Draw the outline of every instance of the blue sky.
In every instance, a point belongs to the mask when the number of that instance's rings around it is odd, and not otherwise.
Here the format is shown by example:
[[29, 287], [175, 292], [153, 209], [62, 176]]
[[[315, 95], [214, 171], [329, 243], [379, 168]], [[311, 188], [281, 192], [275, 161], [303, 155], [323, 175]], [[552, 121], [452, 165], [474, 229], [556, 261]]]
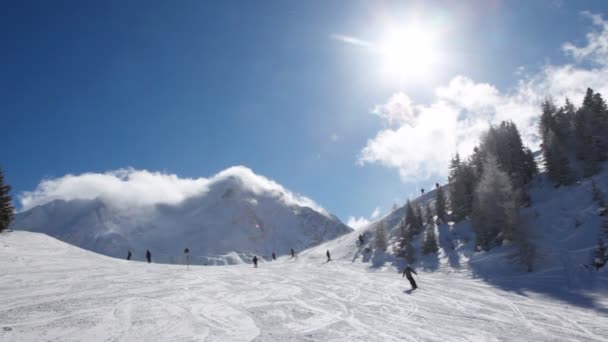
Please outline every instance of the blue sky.
[[[208, 177], [233, 165], [244, 165], [293, 191], [308, 196], [346, 222], [351, 216], [367, 220], [376, 208], [382, 213], [436, 181], [445, 181], [447, 158], [456, 151], [466, 153], [484, 125], [507, 117], [530, 126], [521, 128], [529, 144], [534, 145], [532, 114], [539, 99], [549, 93], [556, 97], [573, 96], [586, 86], [602, 87], [608, 59], [593, 40], [601, 43], [606, 29], [600, 16], [608, 10], [606, 1], [494, 1], [304, 1], [128, 1], [11, 1], [0, 4], [0, 42], [0, 115], [3, 128], [0, 141], [5, 148], [0, 163], [16, 194], [36, 188], [42, 179], [87, 172], [103, 172], [129, 167], [169, 173], [184, 177]], [[412, 26], [432, 38], [433, 64], [415, 77], [386, 75], [378, 49], [390, 29]], [[416, 48], [405, 42], [407, 53]]]

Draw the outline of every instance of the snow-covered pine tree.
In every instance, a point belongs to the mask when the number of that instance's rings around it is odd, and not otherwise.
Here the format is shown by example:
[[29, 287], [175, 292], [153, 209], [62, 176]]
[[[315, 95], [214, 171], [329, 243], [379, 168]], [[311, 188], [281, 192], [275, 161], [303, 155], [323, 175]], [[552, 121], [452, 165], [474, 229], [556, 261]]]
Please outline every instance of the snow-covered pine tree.
[[511, 184], [511, 181], [507, 174], [499, 168], [495, 157], [489, 154], [483, 167], [484, 171], [479, 183], [476, 188], [474, 206], [472, 216], [473, 227], [476, 233], [477, 243], [482, 249], [488, 250], [496, 243], [500, 233], [503, 239], [512, 240], [515, 227], [519, 217], [519, 209], [518, 200], [520, 197]]
[[376, 225], [375, 230], [375, 244], [376, 250], [382, 251], [382, 252], [386, 251], [388, 244], [386, 233], [384, 229], [384, 225], [382, 220]]
[[425, 237], [423, 247], [423, 254], [437, 253], [438, 249], [437, 237], [435, 232], [436, 226], [435, 224], [428, 224], [425, 230]]
[[0, 170], [0, 232], [6, 230], [10, 225], [13, 219], [14, 215], [14, 207], [12, 203], [12, 198], [10, 194], [11, 187], [4, 182], [4, 174], [1, 168]]
[[447, 207], [446, 203], [446, 199], [443, 187], [439, 186], [436, 190], [436, 194], [435, 205], [436, 214], [441, 222], [446, 222], [447, 211], [446, 208]]

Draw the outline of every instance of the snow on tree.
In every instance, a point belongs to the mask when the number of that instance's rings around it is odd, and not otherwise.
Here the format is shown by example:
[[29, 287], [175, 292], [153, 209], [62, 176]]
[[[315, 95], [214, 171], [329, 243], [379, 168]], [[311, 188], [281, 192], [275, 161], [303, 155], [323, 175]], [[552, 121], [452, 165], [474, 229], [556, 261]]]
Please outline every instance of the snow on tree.
[[4, 183], [4, 174], [1, 168], [0, 171], [0, 232], [6, 230], [10, 225], [13, 219], [14, 215], [14, 207], [12, 203], [12, 198], [10, 194], [11, 187], [7, 184]]
[[375, 244], [376, 250], [382, 251], [382, 252], [386, 251], [388, 244], [386, 233], [384, 229], [384, 225], [382, 220], [376, 225], [375, 230]]

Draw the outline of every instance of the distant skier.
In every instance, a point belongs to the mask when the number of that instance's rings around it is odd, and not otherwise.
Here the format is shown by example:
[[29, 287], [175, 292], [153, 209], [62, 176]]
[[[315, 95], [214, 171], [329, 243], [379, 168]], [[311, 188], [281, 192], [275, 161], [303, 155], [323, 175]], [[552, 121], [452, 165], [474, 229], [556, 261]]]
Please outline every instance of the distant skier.
[[424, 195], [424, 190], [425, 192], [424, 188], [421, 188], [421, 194]]
[[410, 283], [412, 287], [412, 289], [417, 289], [418, 287], [412, 275], [412, 273], [417, 274], [414, 269], [413, 269], [409, 266], [408, 266], [404, 269], [403, 274], [402, 278], [403, 277], [406, 277]]
[[272, 259], [275, 260], [276, 260], [276, 255], [274, 251], [272, 254]]
[[363, 246], [364, 242], [364, 238], [362, 234], [359, 234], [359, 238], [358, 238], [360, 246]]
[[329, 250], [327, 250], [326, 254], [327, 258], [327, 262], [331, 261], [331, 258]]
[[257, 256], [254, 256], [253, 259], [254, 268], [257, 268], [258, 264], [258, 260]]
[[151, 263], [151, 252], [148, 250], [146, 250], [146, 254], [145, 255], [148, 263]]
[[440, 183], [437, 183], [435, 184], [437, 189], [438, 189], [440, 185], [438, 184]]
[[295, 258], [295, 253], [294, 249], [291, 249], [291, 254], [292, 258]]
[[128, 251], [127, 260], [130, 260], [132, 256], [132, 254], [130, 250]]

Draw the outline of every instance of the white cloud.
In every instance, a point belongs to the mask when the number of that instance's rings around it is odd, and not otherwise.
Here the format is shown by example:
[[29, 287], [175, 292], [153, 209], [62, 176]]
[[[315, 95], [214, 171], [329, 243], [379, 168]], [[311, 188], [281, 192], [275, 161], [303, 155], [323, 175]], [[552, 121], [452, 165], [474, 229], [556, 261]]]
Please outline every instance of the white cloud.
[[339, 34], [335, 34], [331, 35], [331, 39], [337, 40], [341, 42], [353, 45], [365, 47], [371, 47], [374, 45], [373, 44], [367, 41], [351, 36]]
[[371, 213], [370, 217], [371, 219], [375, 219], [379, 217], [381, 213], [379, 207], [376, 207], [372, 213]]
[[256, 174], [248, 168], [241, 166], [235, 166], [220, 172], [210, 178], [181, 178], [176, 175], [129, 168], [110, 171], [103, 173], [86, 173], [79, 175], [67, 175], [62, 177], [42, 180], [34, 191], [27, 191], [18, 195], [22, 211], [59, 199], [65, 200], [101, 198], [114, 205], [144, 207], [159, 204], [177, 204], [188, 198], [206, 193], [213, 185], [231, 178], [239, 180], [245, 188], [255, 194], [268, 194], [278, 197], [288, 205], [295, 205], [312, 208], [328, 216], [325, 210], [309, 198], [292, 193], [274, 181]]
[[[533, 149], [538, 147], [537, 125], [541, 101], [549, 95], [561, 105], [567, 96], [576, 104], [580, 103], [587, 87], [608, 96], [608, 36], [608, 22], [598, 15], [583, 13], [591, 19], [595, 29], [587, 35], [587, 44], [579, 47], [572, 43], [564, 43], [563, 52], [574, 57], [575, 63], [560, 65], [546, 65], [536, 74], [526, 73], [525, 67], [518, 68], [516, 72], [522, 77], [512, 89], [502, 92], [494, 85], [487, 83], [480, 83], [461, 75], [454, 77], [447, 85], [436, 88], [433, 101], [428, 104], [414, 104], [406, 94], [399, 92], [390, 97], [385, 104], [377, 105], [370, 111], [379, 117], [390, 126], [378, 132], [375, 137], [369, 140], [358, 156], [358, 164], [377, 163], [398, 170], [403, 181], [417, 181], [446, 176], [450, 158], [457, 152], [466, 157], [478, 143], [480, 134], [492, 123], [498, 123], [503, 120], [511, 120], [518, 126], [524, 143]], [[581, 64], [586, 61], [594, 62], [595, 67], [586, 67]]]
[[350, 216], [348, 219], [346, 224], [350, 227], [355, 229], [356, 230], [360, 229], [366, 226], [370, 223], [370, 221], [363, 217], [359, 217], [357, 218]]
[[374, 114], [377, 115], [387, 122], [389, 125], [398, 124], [406, 124], [412, 126], [416, 124], [413, 104], [410, 98], [404, 92], [398, 92], [389, 99], [386, 104], [377, 105], [370, 111]]

